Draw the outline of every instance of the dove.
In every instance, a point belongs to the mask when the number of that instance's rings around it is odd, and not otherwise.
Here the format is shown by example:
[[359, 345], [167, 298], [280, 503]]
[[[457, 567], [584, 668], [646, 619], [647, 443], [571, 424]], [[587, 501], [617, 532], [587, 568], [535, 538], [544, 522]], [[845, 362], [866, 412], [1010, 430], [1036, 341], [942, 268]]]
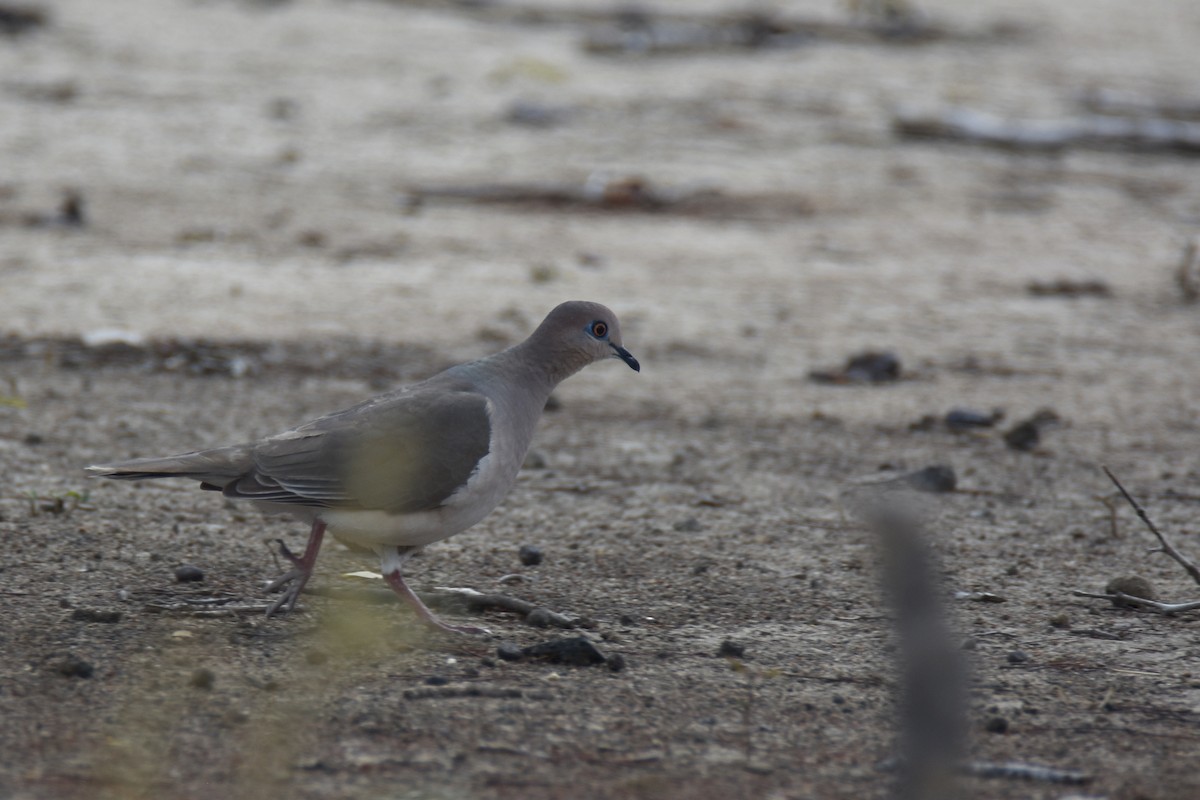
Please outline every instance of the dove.
[[556, 306], [526, 340], [499, 353], [452, 367], [423, 381], [388, 392], [257, 441], [160, 457], [141, 458], [86, 467], [92, 475], [121, 480], [184, 478], [232, 499], [249, 501], [270, 512], [284, 511], [312, 525], [305, 550], [296, 556], [279, 540], [280, 553], [292, 567], [267, 587], [283, 593], [267, 608], [267, 615], [292, 611], [312, 573], [326, 532], [353, 550], [377, 555], [385, 581], [432, 629], [477, 635], [485, 629], [447, 624], [430, 611], [404, 580], [403, 567], [415, 551], [466, 530], [486, 517], [512, 489], [549, 396], [560, 382], [593, 363], [616, 358], [640, 373], [639, 361], [623, 346], [619, 323], [613, 311], [595, 302], [571, 301]]

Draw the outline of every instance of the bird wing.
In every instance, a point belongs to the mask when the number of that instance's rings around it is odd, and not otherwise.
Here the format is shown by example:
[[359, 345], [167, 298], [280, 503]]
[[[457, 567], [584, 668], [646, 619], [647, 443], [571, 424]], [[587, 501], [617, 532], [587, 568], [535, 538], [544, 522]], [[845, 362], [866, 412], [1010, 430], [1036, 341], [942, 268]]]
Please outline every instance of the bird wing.
[[253, 468], [222, 488], [226, 496], [283, 504], [403, 513], [436, 509], [467, 482], [491, 448], [491, 425], [488, 398], [470, 390], [408, 391], [376, 398], [258, 443], [253, 450]]

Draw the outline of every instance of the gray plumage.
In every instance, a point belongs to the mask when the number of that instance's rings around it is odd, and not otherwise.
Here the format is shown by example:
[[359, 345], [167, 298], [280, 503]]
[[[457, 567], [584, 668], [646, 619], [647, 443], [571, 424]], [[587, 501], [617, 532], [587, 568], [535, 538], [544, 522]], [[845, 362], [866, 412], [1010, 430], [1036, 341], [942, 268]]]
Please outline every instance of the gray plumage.
[[[287, 594], [267, 612], [292, 606], [311, 571], [325, 529], [349, 546], [379, 553], [388, 580], [405, 599], [419, 603], [403, 583], [399, 568], [412, 550], [469, 528], [498, 504], [514, 483], [546, 401], [558, 383], [593, 362], [616, 356], [638, 371], [638, 362], [623, 348], [616, 315], [600, 304], [574, 301], [558, 305], [526, 341], [500, 353], [451, 368], [427, 380], [319, 418], [275, 436], [248, 443], [157, 458], [146, 458], [87, 467], [94, 475], [125, 480], [176, 477], [192, 479], [231, 498], [250, 500], [269, 510], [286, 510], [313, 523], [308, 549], [302, 558], [283, 551], [297, 568], [276, 584], [290, 585]], [[447, 628], [420, 604], [417, 609], [429, 623]]]

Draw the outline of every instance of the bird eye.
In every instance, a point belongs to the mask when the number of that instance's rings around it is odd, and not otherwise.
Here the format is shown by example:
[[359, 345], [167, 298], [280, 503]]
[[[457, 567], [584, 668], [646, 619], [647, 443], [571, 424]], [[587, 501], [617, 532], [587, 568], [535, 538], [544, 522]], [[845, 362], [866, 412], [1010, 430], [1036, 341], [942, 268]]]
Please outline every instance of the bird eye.
[[608, 335], [608, 327], [606, 323], [602, 321], [596, 321], [591, 324], [590, 332], [595, 337], [601, 339]]

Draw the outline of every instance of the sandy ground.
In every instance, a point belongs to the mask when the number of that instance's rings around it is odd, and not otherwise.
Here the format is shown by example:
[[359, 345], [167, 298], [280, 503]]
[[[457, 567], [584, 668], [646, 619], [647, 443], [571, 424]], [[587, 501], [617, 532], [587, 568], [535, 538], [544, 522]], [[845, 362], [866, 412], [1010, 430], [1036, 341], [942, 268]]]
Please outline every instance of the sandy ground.
[[[959, 492], [922, 496], [953, 622], [971, 670], [969, 757], [1083, 771], [1087, 786], [968, 778], [970, 797], [1200, 797], [1200, 652], [1196, 612], [1170, 618], [1070, 596], [1136, 572], [1172, 601], [1200, 596], [1178, 565], [1145, 551], [1151, 540], [1108, 485], [1098, 465], [1110, 464], [1183, 550], [1199, 557], [1200, 375], [1194, 368], [1200, 321], [1171, 278], [1184, 240], [1200, 231], [1200, 178], [1194, 158], [1086, 150], [1034, 155], [896, 139], [889, 123], [897, 108], [960, 105], [1040, 120], [1079, 116], [1079, 93], [1100, 86], [1157, 98], [1193, 94], [1200, 63], [1200, 6], [1188, 0], [920, 3], [930, 16], [964, 32], [1016, 22], [1025, 36], [907, 46], [819, 42], [797, 48], [652, 57], [590, 55], [576, 23], [520, 24], [467, 8], [379, 1], [56, 0], [46, 27], [0, 41], [0, 327], [1, 592], [9, 619], [0, 630], [0, 792], [5, 797], [803, 798], [887, 796], [895, 778], [878, 766], [895, 753], [896, 649], [871, 537], [846, 514], [847, 486], [941, 463], [957, 470]], [[496, 611], [482, 619], [496, 635], [476, 642], [424, 637], [401, 608], [315, 594], [289, 619], [162, 609], [199, 596], [258, 602], [276, 569], [264, 541], [303, 542], [303, 527], [181, 486], [89, 482], [81, 465], [261, 436], [522, 338], [554, 303], [571, 298], [599, 300], [616, 309], [643, 373], [603, 364], [565, 383], [534, 444], [537, 457], [495, 515], [412, 562], [414, 584], [497, 591], [594, 621], [584, 634], [624, 669], [498, 660], [498, 643], [535, 644], [556, 635]], [[403, 201], [417, 183], [582, 181], [595, 173], [643, 176], [659, 187], [713, 187], [759, 211], [695, 215]], [[898, 353], [904, 379], [879, 386], [822, 386], [808, 376], [868, 347]], [[1006, 411], [1000, 426], [964, 435], [910, 424], [957, 407]], [[333, 545], [322, 555], [317, 588], [355, 590], [372, 582], [343, 575], [372, 565]], [[1007, 448], [1000, 432], [1045, 407], [1061, 418], [1031, 452]], [[1030, 280], [1102, 280], [1108, 297], [1033, 297]], [[816, 1], [775, 5], [784, 13], [844, 21], [843, 5]], [[83, 197], [86, 226], [59, 226], [53, 218], [66, 191]], [[550, 111], [558, 122], [543, 129], [510, 121], [514, 103]], [[72, 339], [105, 333], [135, 345], [121, 359]], [[545, 551], [541, 565], [522, 566], [516, 550], [527, 543]], [[185, 562], [205, 572], [198, 585], [174, 581]], [[954, 598], [954, 592], [994, 592], [1003, 604]]]

